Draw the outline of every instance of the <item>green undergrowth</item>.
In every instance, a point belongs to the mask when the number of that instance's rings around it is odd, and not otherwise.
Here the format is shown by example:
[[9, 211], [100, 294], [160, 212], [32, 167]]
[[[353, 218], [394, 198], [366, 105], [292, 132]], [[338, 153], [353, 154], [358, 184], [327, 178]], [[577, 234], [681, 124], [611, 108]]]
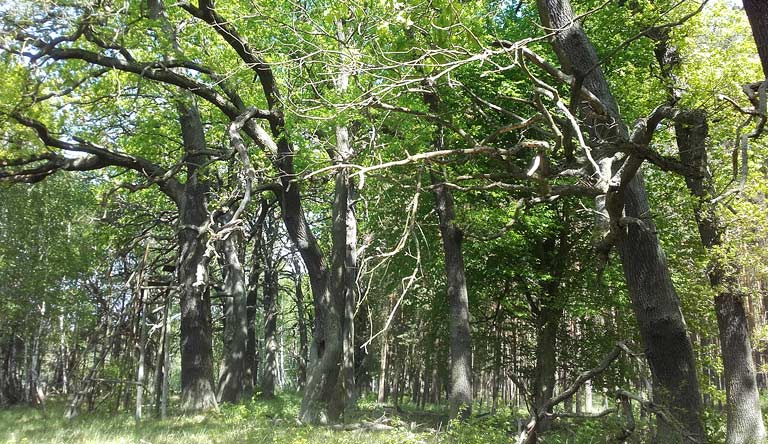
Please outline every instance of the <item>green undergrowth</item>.
[[[360, 400], [358, 407], [349, 417], [347, 423], [376, 422], [387, 424], [391, 429], [381, 431], [361, 430], [339, 430], [325, 426], [309, 426], [296, 423], [300, 401], [299, 395], [285, 393], [273, 400], [257, 400], [237, 405], [224, 405], [218, 411], [185, 416], [173, 411], [166, 420], [156, 419], [149, 410], [145, 419], [137, 423], [130, 413], [108, 413], [106, 408], [92, 413], [84, 413], [72, 420], [64, 420], [65, 403], [50, 402], [45, 417], [40, 410], [27, 407], [0, 409], [0, 444], [174, 444], [178, 443], [191, 444], [350, 444], [354, 443], [391, 444], [506, 444], [514, 441], [527, 419], [525, 413], [502, 409], [492, 415], [480, 413], [464, 423], [448, 422], [445, 407], [430, 406], [423, 410], [408, 404], [395, 408], [379, 405], [370, 400]], [[601, 419], [561, 419], [555, 422], [551, 431], [547, 433], [542, 442], [556, 444], [585, 444], [615, 442], [627, 424], [620, 418], [612, 415]], [[711, 442], [724, 442], [725, 414], [708, 411], [706, 415], [707, 431]], [[646, 443], [651, 435], [649, 419], [636, 411], [635, 427], [626, 443]]]
[[400, 411], [363, 401], [348, 422], [374, 421], [384, 419], [393, 429], [383, 431], [357, 430], [336, 430], [330, 427], [301, 425], [296, 422], [300, 400], [295, 394], [285, 394], [273, 400], [258, 400], [237, 405], [224, 405], [218, 411], [185, 416], [174, 412], [165, 420], [153, 418], [151, 410], [146, 418], [137, 423], [130, 413], [108, 413], [100, 411], [82, 414], [73, 420], [64, 419], [65, 404], [61, 402], [50, 402], [45, 417], [40, 410], [24, 407], [17, 407], [0, 410], [0, 444], [57, 444], [62, 443], [85, 444], [235, 444], [260, 443], [269, 444], [345, 444], [360, 443], [383, 444], [457, 444], [466, 442], [505, 443], [510, 439], [506, 433], [487, 426], [477, 427], [475, 423], [449, 428], [446, 423], [444, 411], [437, 409], [421, 411], [404, 406]]

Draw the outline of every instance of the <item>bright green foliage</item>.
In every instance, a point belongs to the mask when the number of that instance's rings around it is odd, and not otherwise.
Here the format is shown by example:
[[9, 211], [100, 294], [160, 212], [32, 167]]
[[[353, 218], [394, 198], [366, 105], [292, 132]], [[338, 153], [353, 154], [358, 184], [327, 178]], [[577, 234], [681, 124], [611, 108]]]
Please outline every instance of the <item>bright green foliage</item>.
[[0, 305], [4, 314], [4, 319], [22, 325], [32, 319], [38, 319], [43, 306], [54, 316], [60, 313], [66, 313], [74, 316], [87, 315], [89, 311], [82, 286], [104, 251], [100, 244], [92, 242], [97, 238], [93, 211], [94, 197], [83, 182], [72, 176], [61, 176], [40, 184], [0, 188]]
[[[414, 162], [356, 177], [361, 255], [360, 298], [372, 315], [358, 323], [358, 335], [370, 340], [366, 368], [376, 380], [385, 339], [391, 356], [441, 380], [444, 392], [448, 378], [447, 304], [443, 261], [428, 168], [440, 169], [453, 188], [458, 226], [463, 230], [476, 371], [488, 373], [499, 353], [502, 370], [529, 384], [535, 369], [536, 308], [544, 305], [563, 310], [557, 335], [558, 390], [596, 364], [618, 339], [641, 351], [621, 269], [615, 255], [604, 264], [593, 248], [599, 237], [591, 198], [559, 197], [542, 204], [535, 198], [555, 185], [582, 185], [578, 178], [505, 184], [506, 173], [526, 171], [539, 153], [527, 148], [509, 154], [446, 157], [430, 162]], [[338, 125], [349, 127], [356, 169], [434, 151], [439, 127], [445, 131], [445, 149], [467, 149], [477, 143], [504, 151], [525, 140], [555, 140], [542, 118], [530, 127], [498, 131], [547, 109], [559, 121], [566, 117], [551, 100], [537, 96], [532, 79], [515, 63], [517, 54], [500, 52], [498, 40], [521, 41], [556, 65], [533, 2], [501, 1], [280, 1], [216, 1], [216, 7], [274, 72], [290, 140], [304, 208], [323, 250], [329, 251], [334, 169], [330, 168]], [[44, 302], [49, 324], [59, 312], [85, 328], [116, 312], [100, 308], [98, 297], [124, 302], [132, 297], [126, 283], [149, 243], [153, 275], [171, 279], [174, 264], [177, 209], [146, 177], [136, 172], [110, 167], [75, 177], [59, 173], [34, 186], [0, 187], [0, 335], [24, 325], [27, 337]], [[628, 126], [668, 100], [669, 86], [680, 94], [679, 106], [707, 109], [710, 119], [709, 162], [719, 192], [734, 191], [740, 178], [731, 158], [743, 118], [721, 94], [743, 105], [740, 86], [760, 77], [744, 13], [725, 2], [713, 2], [693, 17], [699, 1], [635, 0], [608, 2], [591, 0], [575, 2]], [[3, 35], [0, 56], [0, 159], [47, 152], [34, 133], [7, 116], [17, 111], [45, 122], [58, 137], [86, 139], [114, 151], [142, 157], [172, 172], [180, 184], [187, 181], [176, 106], [185, 91], [139, 75], [89, 65], [81, 61], [31, 61], [4, 49], [18, 43]], [[0, 413], [0, 442], [148, 442], [401, 443], [507, 443], [524, 415], [501, 407], [497, 415], [451, 426], [447, 432], [413, 431], [410, 422], [421, 423], [406, 393], [403, 401], [408, 414], [394, 421], [396, 430], [374, 435], [295, 426], [296, 397], [224, 407], [220, 413], [144, 423], [136, 428], [128, 416], [90, 416], [67, 425], [54, 418], [41, 421], [23, 409]], [[159, 64], [178, 59], [199, 64], [206, 69], [173, 69], [223, 94], [234, 90], [248, 107], [268, 108], [257, 76], [214, 31], [169, 1], [163, 18], [148, 19], [145, 2], [20, 2], [2, 14], [8, 23], [44, 39], [73, 32], [77, 24], [72, 18], [88, 10], [94, 36], [126, 47], [135, 61]], [[712, 443], [722, 439], [723, 421], [713, 407], [725, 397], [714, 376], [721, 371], [712, 298], [705, 271], [710, 258], [700, 245], [691, 199], [682, 179], [650, 167], [644, 169], [657, 228], [692, 337], [708, 405], [707, 427]], [[766, 139], [749, 141], [749, 177], [741, 193], [732, 193], [720, 210], [728, 228], [726, 247], [716, 252], [740, 268], [742, 290], [756, 305], [762, 295], [757, 290], [768, 277], [768, 230], [765, 223]], [[229, 117], [199, 97], [209, 149], [222, 155], [197, 172], [211, 187], [206, 195], [211, 212], [237, 201], [243, 190], [242, 164], [227, 152]], [[644, 390], [649, 371], [640, 361], [623, 358], [592, 382], [596, 397], [617, 387]], [[547, 440], [584, 443], [619, 432], [622, 425], [612, 417], [606, 421], [564, 422]], [[654, 52], [659, 37], [642, 34], [650, 27], [675, 22], [668, 35], [680, 58], [673, 80], [662, 78]], [[282, 275], [280, 329], [285, 348], [297, 340], [291, 280]], [[259, 186], [280, 180], [265, 150], [246, 139]], [[132, 355], [128, 352], [104, 366], [102, 377], [133, 378]], [[677, 156], [673, 131], [666, 122], [658, 130], [652, 147], [664, 156]], [[553, 86], [568, 103], [569, 89], [529, 62], [528, 72]], [[547, 300], [546, 286], [556, 278], [553, 266], [560, 259], [564, 264], [557, 300]], [[117, 56], [118, 51], [81, 39], [60, 44]], [[559, 258], [546, 246], [563, 231], [570, 248]], [[755, 349], [768, 351], [768, 326], [756, 322]], [[555, 168], [563, 167], [564, 148], [553, 145], [546, 153]], [[361, 418], [376, 419], [381, 408], [361, 400]], [[256, 197], [243, 216], [247, 226], [256, 216], [259, 197], [272, 198], [267, 192]], [[350, 72], [350, 88], [341, 93], [334, 83], [343, 69]], [[213, 300], [214, 332], [221, 330], [221, 301]], [[646, 439], [652, 426], [639, 419], [634, 440]], [[293, 246], [281, 238], [272, 254], [287, 257]], [[248, 272], [253, 268], [250, 243], [241, 256]], [[211, 282], [215, 288], [223, 274], [212, 259]], [[295, 362], [286, 362], [289, 386], [293, 385]], [[430, 93], [440, 97], [435, 111], [425, 99]], [[55, 95], [33, 104], [34, 93]], [[42, 17], [41, 5], [59, 13]], [[257, 336], [264, 320], [257, 314]]]

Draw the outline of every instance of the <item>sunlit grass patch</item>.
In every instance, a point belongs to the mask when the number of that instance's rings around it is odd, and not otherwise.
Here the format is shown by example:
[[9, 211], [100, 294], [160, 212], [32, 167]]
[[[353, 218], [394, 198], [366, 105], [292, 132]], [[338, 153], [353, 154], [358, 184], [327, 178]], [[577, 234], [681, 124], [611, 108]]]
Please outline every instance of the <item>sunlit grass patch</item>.
[[[296, 419], [299, 406], [299, 397], [287, 394], [283, 397], [267, 401], [260, 400], [236, 405], [225, 405], [217, 412], [184, 416], [176, 414], [163, 421], [150, 416], [137, 423], [130, 413], [84, 413], [70, 421], [63, 418], [65, 407], [62, 403], [49, 405], [46, 417], [39, 410], [23, 407], [0, 410], [0, 444], [57, 444], [61, 443], [84, 444], [230, 444], [344, 444], [359, 443], [382, 444], [424, 444], [442, 442], [435, 433], [428, 431], [413, 431], [408, 429], [406, 421], [394, 420], [392, 424], [400, 424], [394, 429], [381, 432], [361, 430], [342, 431], [320, 426], [316, 427], [297, 424]], [[373, 420], [382, 414], [382, 410], [359, 409], [354, 415], [360, 419]]]

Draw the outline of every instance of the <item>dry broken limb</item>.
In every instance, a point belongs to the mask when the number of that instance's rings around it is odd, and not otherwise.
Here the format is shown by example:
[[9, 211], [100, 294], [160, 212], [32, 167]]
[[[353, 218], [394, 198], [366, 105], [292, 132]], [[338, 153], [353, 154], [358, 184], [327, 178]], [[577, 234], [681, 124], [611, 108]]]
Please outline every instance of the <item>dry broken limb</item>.
[[[611, 351], [606, 354], [597, 366], [581, 373], [573, 382], [570, 386], [557, 395], [544, 402], [536, 415], [532, 416], [522, 433], [517, 437], [517, 444], [533, 444], [537, 438], [533, 432], [536, 428], [537, 423], [542, 421], [549, 417], [558, 417], [563, 415], [552, 414], [551, 411], [553, 407], [564, 402], [573, 397], [576, 393], [584, 384], [607, 370], [619, 357], [623, 353], [631, 357], [637, 357], [638, 355], [627, 347], [622, 341], [615, 345]], [[595, 417], [602, 417], [615, 411], [607, 411]]]

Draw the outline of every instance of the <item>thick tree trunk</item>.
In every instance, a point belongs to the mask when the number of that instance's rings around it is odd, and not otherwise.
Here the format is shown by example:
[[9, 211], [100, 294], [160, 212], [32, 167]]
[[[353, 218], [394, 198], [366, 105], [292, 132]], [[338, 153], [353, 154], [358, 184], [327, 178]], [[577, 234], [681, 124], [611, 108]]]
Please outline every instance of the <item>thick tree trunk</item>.
[[[346, 169], [340, 169], [336, 177], [334, 201], [332, 213], [332, 270], [324, 273], [325, 292], [321, 293], [313, 288], [315, 300], [315, 334], [310, 361], [313, 369], [308, 379], [300, 415], [302, 421], [316, 422], [322, 414], [323, 409], [327, 409], [328, 419], [335, 422], [355, 401], [354, 364], [354, 329], [355, 289], [357, 276], [356, 249], [357, 224], [353, 209], [352, 182]], [[341, 125], [336, 128], [336, 152], [332, 159], [337, 163], [345, 162], [354, 154], [349, 142], [349, 133], [346, 126]], [[343, 66], [335, 85], [340, 93], [344, 93], [348, 87], [349, 72]], [[340, 42], [346, 41], [342, 21], [337, 23], [337, 36]], [[313, 279], [313, 272], [305, 259], [311, 283]], [[348, 63], [347, 56], [342, 54], [342, 64]]]
[[213, 389], [213, 371], [209, 290], [207, 279], [207, 261], [205, 257], [205, 241], [209, 235], [200, 232], [207, 220], [203, 193], [185, 194], [186, 200], [183, 205], [181, 221], [182, 228], [179, 232], [179, 240], [180, 248], [178, 273], [181, 286], [181, 406], [184, 411], [202, 410], [217, 407]]
[[768, 80], [768, 3], [764, 0], [743, 0], [743, 5], [750, 24], [761, 62], [764, 75]]
[[271, 205], [263, 198], [260, 202], [260, 213], [251, 228], [251, 236], [253, 240], [253, 247], [251, 255], [251, 268], [248, 283], [247, 308], [247, 341], [245, 363], [245, 382], [244, 395], [250, 398], [254, 395], [255, 389], [261, 382], [258, 378], [259, 348], [257, 337], [256, 321], [259, 308], [259, 293], [260, 285], [263, 292], [263, 285], [260, 281], [262, 274], [264, 250], [262, 246], [262, 241], [265, 221], [272, 211]]
[[274, 264], [270, 259], [265, 263], [263, 289], [264, 313], [264, 339], [265, 351], [264, 370], [262, 371], [261, 388], [262, 396], [267, 399], [275, 397], [275, 390], [276, 380], [278, 376], [277, 361], [277, 356], [278, 346], [276, 334], [277, 334], [277, 321], [278, 271], [274, 268]]
[[[617, 245], [633, 307], [654, 381], [654, 400], [669, 410], [693, 439], [704, 441], [704, 432], [701, 416], [701, 400], [693, 352], [680, 306], [652, 220], [646, 215], [651, 214], [642, 178], [639, 173], [629, 184], [624, 200], [624, 211], [628, 217], [642, 218], [644, 225], [630, 224], [625, 235], [618, 240]], [[552, 37], [553, 46], [564, 70], [584, 77], [582, 84], [602, 101], [613, 121], [608, 124], [599, 122], [584, 114], [593, 136], [606, 136], [611, 139], [624, 139], [626, 135], [617, 106], [599, 66], [599, 60], [593, 46], [577, 21], [568, 0], [537, 0], [544, 27], [559, 30]], [[679, 430], [659, 418], [658, 435], [670, 443], [683, 442], [685, 438]]]
[[[221, 366], [218, 389], [218, 402], [238, 403], [244, 394], [245, 385], [245, 360], [248, 330], [246, 306], [245, 274], [240, 259], [242, 236], [240, 230], [235, 230], [216, 242], [216, 247], [221, 265], [224, 280], [222, 294], [225, 304], [224, 361]], [[222, 222], [227, 223], [232, 215], [228, 215]]]
[[[362, 346], [364, 345], [369, 336], [364, 329], [355, 328], [354, 334], [355, 338], [354, 353], [356, 395], [358, 398], [371, 390], [372, 379], [370, 371], [371, 367], [371, 363], [367, 347]], [[370, 307], [365, 298], [360, 301], [360, 306], [356, 309], [357, 315], [354, 324], [366, 326], [371, 318]]]
[[294, 285], [298, 335], [299, 339], [299, 346], [297, 367], [298, 375], [298, 385], [300, 390], [304, 388], [306, 384], [307, 372], [307, 364], [309, 347], [308, 343], [307, 324], [306, 318], [304, 296], [302, 286], [302, 277], [298, 263], [294, 263]]
[[718, 323], [727, 400], [727, 444], [756, 444], [765, 442], [766, 433], [761, 411], [755, 366], [753, 362], [749, 325], [744, 304], [744, 295], [739, 293], [736, 276], [730, 271], [736, 269], [733, 264], [724, 263], [722, 252], [712, 252], [722, 245], [724, 230], [715, 205], [710, 203], [715, 195], [712, 179], [708, 172], [706, 145], [708, 130], [706, 114], [700, 111], [686, 111], [677, 119], [675, 127], [680, 158], [683, 163], [696, 167], [705, 174], [704, 178], [686, 178], [686, 184], [692, 196], [698, 201], [694, 211], [702, 244], [712, 255], [709, 271], [710, 285], [717, 291], [715, 306]]
[[314, 319], [314, 333], [310, 353], [310, 367], [299, 416], [299, 420], [306, 423], [323, 422], [325, 413], [327, 386], [334, 387], [338, 370], [339, 355], [341, 351], [340, 330], [340, 314], [332, 300], [329, 284], [328, 272], [322, 252], [305, 218], [298, 187], [293, 182], [295, 175], [292, 161], [293, 153], [285, 135], [280, 134], [280, 159], [277, 164], [282, 172], [281, 181], [283, 189], [281, 195], [282, 217], [290, 238], [298, 250], [307, 269], [313, 296], [315, 310]]
[[[450, 384], [451, 390], [449, 402], [450, 406], [449, 413], [451, 418], [465, 419], [471, 416], [472, 402], [472, 356], [471, 333], [469, 322], [468, 296], [462, 250], [463, 231], [455, 224], [454, 202], [451, 191], [441, 184], [444, 179], [434, 170], [430, 168], [430, 178], [432, 183], [444, 254], [449, 310], [449, 339], [451, 375]], [[433, 113], [439, 113], [439, 98], [435, 92], [424, 93], [423, 99]], [[434, 151], [446, 149], [443, 126], [438, 126], [433, 141]]]
[[[357, 239], [357, 225], [354, 213], [352, 191], [354, 186], [347, 170], [339, 170], [335, 182], [335, 196], [332, 215], [332, 250], [331, 287], [335, 304], [341, 316], [341, 340], [340, 372], [337, 382], [336, 394], [329, 399], [329, 418], [335, 422], [354, 402], [355, 397], [354, 332], [355, 292], [357, 273], [356, 245]], [[337, 147], [339, 151], [349, 153], [346, 127], [337, 127]]]
[[[442, 180], [433, 172], [431, 178], [433, 184], [445, 260], [445, 266], [448, 289], [451, 371], [450, 417], [466, 419], [471, 415], [472, 401], [472, 375], [471, 362], [472, 358], [471, 337], [469, 318], [468, 298], [463, 257], [461, 249], [463, 234], [455, 223], [454, 203], [451, 192], [445, 187], [439, 184]], [[442, 134], [437, 137], [442, 138]]]
[[[562, 308], [545, 306], [538, 310], [536, 317], [536, 360], [532, 392], [533, 398], [534, 414], [538, 414], [544, 404], [553, 397], [556, 380], [556, 373], [557, 367], [556, 354], [557, 336], [563, 312]], [[544, 420], [537, 424], [533, 433], [543, 433], [550, 429], [550, 421]]]
[[[618, 248], [630, 297], [653, 378], [653, 388], [654, 402], [666, 407], [683, 426], [691, 437], [699, 442], [704, 442], [704, 432], [701, 414], [701, 398], [692, 346], [676, 292], [674, 288], [652, 219], [643, 219], [644, 225], [630, 224], [625, 237], [618, 242]], [[631, 181], [625, 201], [626, 216], [640, 218], [651, 213], [642, 178], [638, 176]], [[657, 434], [670, 443], [684, 442], [684, 437], [678, 429], [659, 418]]]
[[19, 366], [17, 360], [18, 357], [19, 341], [16, 336], [15, 330], [11, 330], [7, 337], [0, 344], [0, 350], [3, 354], [2, 358], [3, 360], [0, 369], [0, 406], [4, 406], [13, 405], [18, 403], [23, 399], [22, 388], [22, 384], [18, 374], [18, 370]]
[[[256, 268], [256, 264], [254, 264], [254, 269], [251, 271], [249, 279], [249, 288], [247, 294], [246, 310], [247, 318], [247, 339], [244, 361], [243, 392], [243, 396], [248, 399], [253, 397], [257, 381], [257, 362], [258, 356], [256, 336], [256, 328], [255, 324], [258, 301], [258, 287], [261, 271]], [[254, 262], [259, 259], [254, 258]]]
[[[561, 293], [560, 289], [569, 259], [570, 245], [568, 239], [572, 227], [569, 223], [570, 217], [568, 206], [563, 204], [558, 237], [547, 237], [538, 242], [536, 252], [541, 272], [550, 274], [552, 278], [539, 282], [541, 294], [537, 299], [530, 298], [531, 310], [535, 314], [536, 330], [536, 361], [532, 391], [533, 410], [535, 415], [539, 414], [545, 403], [553, 397], [556, 382], [557, 362], [557, 339], [565, 306], [569, 303]], [[528, 442], [536, 442], [539, 434], [549, 430], [551, 423], [549, 417], [537, 422]]]
[[197, 167], [203, 164], [205, 158], [198, 153], [205, 148], [205, 139], [201, 118], [195, 105], [188, 106], [180, 104], [179, 109], [182, 133], [187, 160], [188, 179], [181, 192], [177, 202], [179, 209], [179, 229], [178, 233], [179, 253], [177, 271], [180, 288], [181, 310], [181, 408], [185, 411], [203, 410], [217, 407], [213, 386], [213, 368], [209, 287], [207, 270], [206, 245], [209, 235], [207, 231], [208, 213], [206, 202], [207, 186], [197, 178]]

